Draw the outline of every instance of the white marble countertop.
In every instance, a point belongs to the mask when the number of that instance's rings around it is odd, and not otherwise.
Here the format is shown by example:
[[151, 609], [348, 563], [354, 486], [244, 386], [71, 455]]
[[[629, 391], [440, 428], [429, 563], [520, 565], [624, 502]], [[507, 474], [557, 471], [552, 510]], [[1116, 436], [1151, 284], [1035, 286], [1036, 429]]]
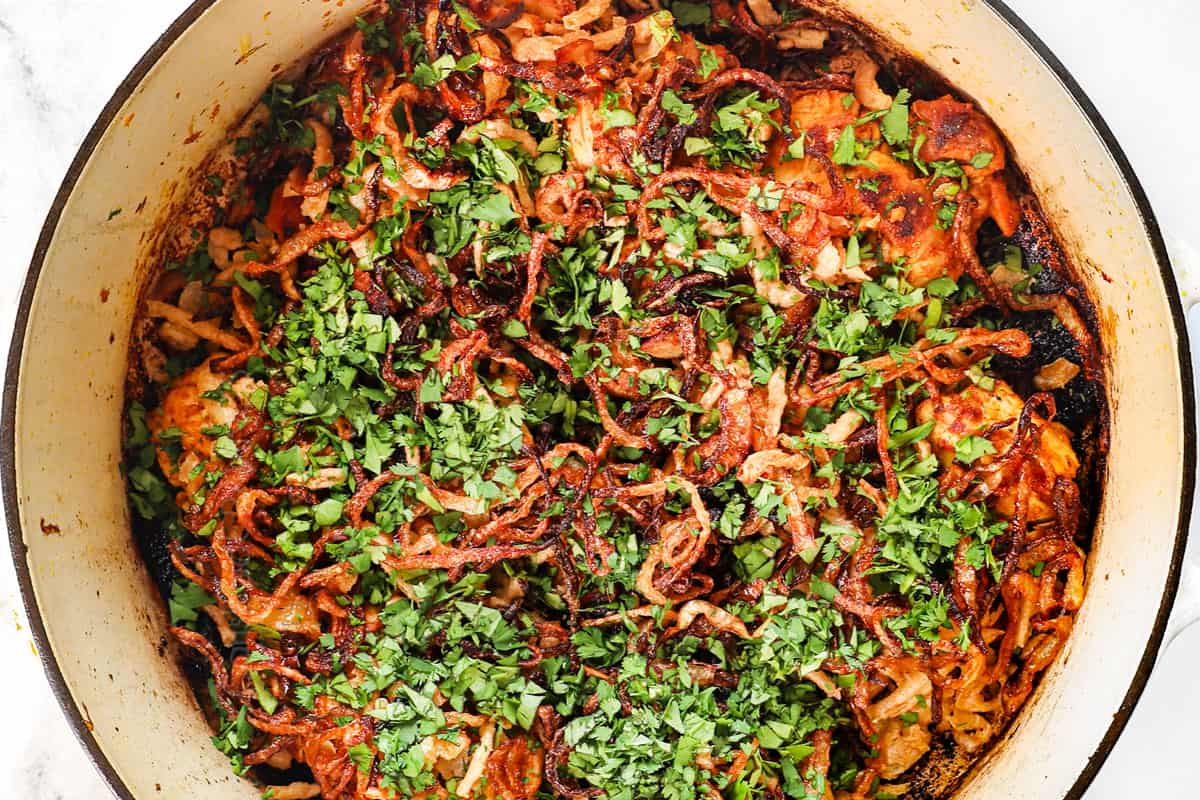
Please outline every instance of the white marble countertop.
[[[0, 235], [0, 340], [6, 348], [20, 286], [43, 218], [67, 166], [90, 125], [121, 79], [160, 32], [188, 5], [188, 0], [0, 0], [0, 107], [6, 112], [0, 133]], [[1165, 230], [1185, 299], [1200, 297], [1200, 231], [1195, 220], [1195, 192], [1200, 183], [1200, 142], [1195, 87], [1200, 86], [1200, 5], [1191, 0], [1144, 0], [1136, 5], [1115, 0], [1007, 0], [1072, 71], [1108, 121], [1140, 176]], [[8, 723], [0, 734], [0, 797], [28, 800], [97, 800], [110, 795], [70, 731], [47, 686], [25, 622], [11, 563], [6, 553], [0, 559], [0, 685], [6, 687], [4, 706]], [[1190, 729], [1200, 712], [1200, 685], [1192, 666], [1200, 656], [1200, 626], [1183, 634], [1165, 654], [1125, 734], [1090, 791], [1086, 800], [1124, 800], [1131, 797], [1195, 798], [1200, 771], [1190, 738], [1175, 732]]]

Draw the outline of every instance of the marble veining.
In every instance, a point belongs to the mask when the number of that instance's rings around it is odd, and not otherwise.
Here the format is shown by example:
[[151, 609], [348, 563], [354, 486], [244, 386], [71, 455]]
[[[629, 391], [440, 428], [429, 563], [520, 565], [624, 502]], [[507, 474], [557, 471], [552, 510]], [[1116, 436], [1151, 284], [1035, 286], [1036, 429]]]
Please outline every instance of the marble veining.
[[[0, 224], [0, 338], [7, 343], [22, 278], [44, 217], [73, 154], [112, 91], [153, 40], [189, 4], [183, 0], [0, 0]], [[1107, 118], [1138, 171], [1164, 226], [1185, 300], [1200, 297], [1200, 235], [1193, 220], [1195, 187], [1200, 183], [1200, 116], [1189, 99], [1200, 78], [1200, 51], [1191, 42], [1200, 30], [1200, 7], [1185, 0], [1146, 0], [1130, 15], [1128, 5], [1111, 0], [1007, 0], [1074, 71]], [[111, 796], [65, 721], [44, 679], [23, 612], [12, 565], [5, 550], [0, 561], [0, 683], [3, 688], [5, 725], [0, 729], [0, 796], [17, 800], [99, 800]], [[1184, 633], [1160, 660], [1160, 667], [1126, 733], [1085, 800], [1114, 800], [1139, 796], [1190, 798], [1200, 772], [1186, 737], [1165, 735], [1191, 723], [1200, 712], [1200, 686], [1189, 667], [1200, 654], [1200, 628]]]

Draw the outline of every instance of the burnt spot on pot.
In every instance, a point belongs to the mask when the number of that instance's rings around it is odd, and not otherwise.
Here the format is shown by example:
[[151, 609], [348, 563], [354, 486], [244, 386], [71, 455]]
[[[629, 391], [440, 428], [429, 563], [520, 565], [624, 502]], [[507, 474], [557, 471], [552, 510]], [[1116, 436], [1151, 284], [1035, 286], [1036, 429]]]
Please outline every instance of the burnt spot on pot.
[[238, 45], [242, 55], [234, 62], [238, 65], [244, 64], [253, 54], [266, 47], [266, 42], [255, 45], [250, 45], [248, 39]]
[[193, 122], [189, 122], [188, 133], [184, 139], [182, 144], [191, 144], [197, 141], [202, 135], [203, 131], [199, 131], [195, 130]]

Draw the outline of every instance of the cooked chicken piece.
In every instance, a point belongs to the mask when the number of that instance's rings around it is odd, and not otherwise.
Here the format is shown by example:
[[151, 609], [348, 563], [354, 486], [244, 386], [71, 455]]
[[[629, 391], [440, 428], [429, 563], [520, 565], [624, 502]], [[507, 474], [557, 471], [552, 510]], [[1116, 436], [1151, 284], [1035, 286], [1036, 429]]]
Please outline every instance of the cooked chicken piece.
[[939, 227], [937, 214], [940, 203], [933, 196], [927, 179], [915, 177], [912, 169], [878, 148], [866, 158], [871, 166], [853, 169], [858, 187], [852, 193], [862, 216], [879, 216], [878, 229], [883, 238], [883, 259], [896, 262], [902, 255], [908, 268], [907, 280], [915, 286], [923, 286], [944, 274], [957, 279], [962, 271], [961, 264], [953, 257], [951, 233], [946, 226]]
[[948, 96], [929, 101], [917, 101], [912, 104], [912, 112], [918, 122], [917, 132], [927, 134], [919, 155], [924, 161], [951, 160], [963, 162], [963, 168], [968, 176], [982, 176], [1001, 171], [1005, 165], [1005, 149], [999, 134], [989, 120], [971, 104], [959, 102]]
[[[253, 389], [253, 382], [240, 382], [237, 389], [225, 392], [221, 400], [211, 399], [203, 395], [219, 389], [226, 380], [224, 375], [211, 369], [214, 358], [210, 358], [175, 380], [160, 406], [149, 413], [146, 420], [158, 447], [158, 462], [168, 481], [192, 494], [203, 484], [205, 472], [218, 468], [214, 461], [213, 445], [218, 437], [207, 435], [202, 431], [217, 426], [232, 426], [239, 410], [238, 399]], [[167, 440], [162, 437], [163, 431], [179, 430], [178, 444], [183, 450], [177, 461], [172, 458], [174, 436]], [[204, 470], [195, 470], [202, 463]]]
[[875, 700], [867, 709], [867, 713], [878, 728], [878, 737], [874, 744], [877, 755], [872, 761], [884, 779], [896, 778], [905, 772], [929, 750], [932, 738], [929, 728], [932, 721], [931, 704], [934, 698], [931, 680], [919, 669], [901, 670], [898, 665], [884, 671], [897, 683], [894, 689]]
[[1014, 235], [1022, 219], [1021, 205], [1009, 190], [1006, 180], [1001, 174], [994, 174], [971, 182], [970, 193], [980, 204], [975, 213], [977, 220], [982, 220], [990, 216], [996, 223], [1004, 236]]
[[1062, 388], [1080, 374], [1081, 368], [1078, 364], [1061, 357], [1053, 362], [1042, 366], [1033, 379], [1034, 386], [1042, 391], [1050, 391]]
[[[849, 168], [847, 191], [850, 210], [862, 217], [878, 220], [875, 227], [883, 237], [883, 258], [892, 262], [904, 256], [909, 269], [908, 280], [918, 287], [947, 274], [957, 279], [962, 269], [952, 255], [950, 230], [938, 226], [939, 201], [932, 194], [928, 179], [915, 175], [912, 167], [895, 159], [883, 148], [876, 148], [866, 159], [869, 164]], [[845, 128], [860, 116], [862, 108], [852, 94], [829, 90], [804, 93], [793, 102], [792, 118], [795, 129], [804, 131], [810, 148], [829, 154]], [[775, 168], [775, 175], [782, 183], [809, 182], [825, 193], [828, 182], [825, 171], [814, 158], [785, 160]], [[879, 133], [876, 123], [866, 123], [855, 128], [859, 140], [878, 139]]]
[[251, 617], [258, 623], [279, 631], [298, 635], [314, 641], [322, 632], [316, 604], [312, 597], [295, 592], [283, 596], [270, 612], [263, 616], [258, 616], [273, 600], [267, 595], [254, 594], [249, 597], [247, 604]]
[[899, 718], [886, 720], [878, 729], [878, 739], [874, 746], [877, 754], [876, 760], [881, 778], [889, 780], [899, 777], [917, 762], [930, 749], [932, 738], [929, 728], [919, 723], [906, 723]]
[[543, 20], [554, 22], [560, 21], [575, 10], [575, 4], [569, 0], [528, 0], [524, 5], [525, 10]]
[[855, 121], [863, 111], [851, 93], [829, 89], [802, 93], [792, 100], [792, 124], [796, 132], [805, 132], [807, 143], [827, 153], [845, 127]]
[[[982, 468], [980, 477], [990, 493], [993, 509], [1004, 518], [1013, 514], [1016, 491], [1016, 475], [1004, 476], [997, 470], [989, 470], [988, 466], [1005, 453], [1013, 443], [1024, 402], [1006, 383], [997, 379], [993, 389], [988, 391], [974, 385], [956, 394], [944, 394], [936, 406], [932, 400], [926, 400], [917, 409], [917, 420], [922, 424], [932, 419], [935, 423], [928, 439], [942, 464], [947, 467], [955, 460], [955, 445], [966, 436], [982, 436], [990, 442], [996, 453], [981, 456], [974, 464]], [[1060, 423], [1046, 420], [1035, 413], [1032, 420], [1041, 432], [1036, 456], [1027, 461], [1031, 492], [1027, 519], [1032, 523], [1053, 518], [1052, 500], [1054, 481], [1060, 477], [1073, 480], [1079, 468], [1079, 460], [1072, 447], [1070, 432]]]
[[321, 796], [321, 788], [318, 784], [303, 782], [294, 782], [286, 785], [271, 786], [267, 795], [274, 800], [310, 800]]
[[926, 137], [919, 154], [924, 161], [953, 160], [959, 162], [970, 183], [969, 191], [981, 204], [975, 213], [977, 222], [990, 216], [1006, 236], [1012, 235], [1020, 222], [1020, 209], [1001, 174], [1006, 164], [1006, 149], [997, 130], [979, 110], [970, 104], [959, 102], [947, 96], [935, 100], [913, 102], [912, 111], [917, 121], [913, 134], [924, 133]]
[[[865, 157], [866, 163], [846, 169], [850, 210], [866, 219], [877, 219], [873, 226], [883, 236], [883, 258], [888, 261], [906, 260], [908, 281], [919, 287], [945, 274], [957, 280], [963, 268], [953, 253], [952, 236], [948, 219], [938, 219], [943, 202], [952, 202], [952, 195], [936, 194], [937, 182], [916, 173], [911, 164], [895, 159], [886, 147], [878, 147]], [[990, 215], [1006, 235], [1012, 234], [1020, 220], [1020, 210], [999, 173], [1005, 165], [1004, 149], [997, 132], [980, 112], [971, 106], [944, 98], [914, 103], [913, 112], [926, 139], [919, 154], [923, 161], [950, 159], [960, 161], [967, 176], [971, 195], [978, 201], [971, 228]], [[851, 93], [829, 90], [804, 93], [793, 102], [792, 119], [796, 131], [804, 130], [809, 149], [829, 153], [846, 126], [858, 119], [864, 109]], [[811, 183], [824, 192], [829, 180], [815, 158], [783, 160], [774, 170], [777, 179], [786, 183]], [[870, 122], [856, 126], [855, 135], [860, 141], [879, 140], [878, 124]]]

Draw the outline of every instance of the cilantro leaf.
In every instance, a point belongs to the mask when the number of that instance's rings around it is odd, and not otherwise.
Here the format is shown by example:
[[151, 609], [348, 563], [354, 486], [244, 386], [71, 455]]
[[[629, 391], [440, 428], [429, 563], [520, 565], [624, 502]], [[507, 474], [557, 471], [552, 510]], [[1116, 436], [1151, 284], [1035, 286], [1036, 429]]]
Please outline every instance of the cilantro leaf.
[[987, 439], [976, 435], [968, 435], [958, 440], [955, 444], [955, 456], [957, 460], [967, 464], [972, 464], [983, 456], [996, 453], [994, 445]]
[[900, 89], [892, 103], [880, 120], [880, 126], [881, 132], [886, 142], [895, 147], [904, 146], [908, 141], [910, 135], [908, 102], [911, 96], [907, 89]]

